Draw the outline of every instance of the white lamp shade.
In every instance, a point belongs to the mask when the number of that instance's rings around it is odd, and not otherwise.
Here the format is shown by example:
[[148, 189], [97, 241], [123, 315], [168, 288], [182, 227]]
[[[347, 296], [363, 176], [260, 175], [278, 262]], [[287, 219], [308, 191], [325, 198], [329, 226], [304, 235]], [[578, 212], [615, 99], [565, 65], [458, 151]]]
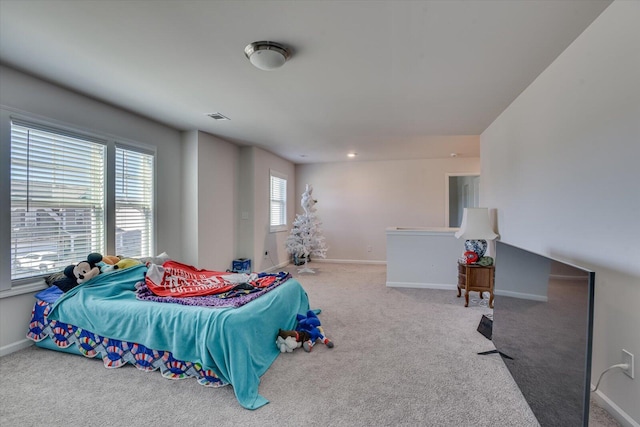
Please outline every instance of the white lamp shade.
[[273, 50], [268, 50], [259, 50], [252, 53], [249, 58], [250, 62], [256, 67], [262, 70], [269, 71], [281, 67], [285, 63], [286, 59], [284, 55], [277, 51]]
[[493, 231], [490, 223], [488, 211], [488, 208], [465, 208], [464, 211], [461, 226], [459, 231], [455, 233], [455, 238], [463, 238], [467, 240], [492, 240], [500, 236]]

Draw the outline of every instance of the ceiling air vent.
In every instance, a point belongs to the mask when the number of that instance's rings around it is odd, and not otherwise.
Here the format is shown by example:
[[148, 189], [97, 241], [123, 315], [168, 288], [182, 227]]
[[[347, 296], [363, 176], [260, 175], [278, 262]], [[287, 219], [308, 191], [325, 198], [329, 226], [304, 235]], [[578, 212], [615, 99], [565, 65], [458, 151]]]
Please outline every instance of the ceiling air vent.
[[230, 120], [229, 118], [225, 116], [220, 113], [216, 112], [217, 113], [213, 113], [207, 114], [207, 116], [212, 118], [215, 120]]

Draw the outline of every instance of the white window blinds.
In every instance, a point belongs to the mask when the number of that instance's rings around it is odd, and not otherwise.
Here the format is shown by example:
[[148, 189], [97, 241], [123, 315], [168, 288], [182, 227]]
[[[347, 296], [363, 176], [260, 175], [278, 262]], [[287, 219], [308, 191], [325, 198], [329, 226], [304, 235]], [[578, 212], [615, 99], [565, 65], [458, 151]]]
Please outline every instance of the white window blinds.
[[154, 155], [136, 151], [121, 147], [116, 147], [116, 170], [115, 174], [116, 210], [116, 254], [128, 257], [139, 257], [152, 256], [154, 219], [153, 200]]
[[286, 210], [287, 176], [275, 171], [270, 171], [270, 232], [286, 230]]
[[61, 270], [67, 265], [85, 258], [90, 252], [103, 252], [105, 239], [105, 169], [106, 147], [102, 141], [14, 120], [11, 124], [11, 279], [18, 279]]
[[155, 151], [132, 144], [119, 143], [108, 137], [95, 136], [72, 130], [12, 116], [9, 122], [11, 130], [10, 158], [11, 242], [11, 284], [21, 284], [34, 277], [61, 271], [68, 265], [77, 263], [93, 252], [134, 257], [152, 256], [155, 249], [155, 181]]

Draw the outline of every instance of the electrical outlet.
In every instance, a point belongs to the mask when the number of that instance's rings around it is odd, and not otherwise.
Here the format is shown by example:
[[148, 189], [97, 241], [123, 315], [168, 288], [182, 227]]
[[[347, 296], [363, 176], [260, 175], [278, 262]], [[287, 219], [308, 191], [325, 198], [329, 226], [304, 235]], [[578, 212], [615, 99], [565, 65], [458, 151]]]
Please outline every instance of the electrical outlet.
[[370, 245], [368, 246], [367, 247], [367, 252], [372, 252], [372, 246]]
[[633, 379], [634, 377], [634, 355], [627, 351], [628, 350], [623, 349], [622, 352], [622, 363], [627, 364], [628, 364], [629, 367], [625, 370], [622, 371], [628, 376]]

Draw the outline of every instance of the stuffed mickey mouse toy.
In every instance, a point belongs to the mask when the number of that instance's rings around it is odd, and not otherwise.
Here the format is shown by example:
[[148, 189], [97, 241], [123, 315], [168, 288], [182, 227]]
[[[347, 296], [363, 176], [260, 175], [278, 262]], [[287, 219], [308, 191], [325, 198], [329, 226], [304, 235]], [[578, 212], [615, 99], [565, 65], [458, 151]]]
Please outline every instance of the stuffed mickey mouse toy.
[[83, 261], [77, 264], [73, 269], [73, 273], [77, 280], [78, 285], [79, 284], [83, 283], [100, 274], [100, 268], [96, 264], [102, 260], [102, 255], [98, 253], [92, 253], [87, 256], [87, 261]]

